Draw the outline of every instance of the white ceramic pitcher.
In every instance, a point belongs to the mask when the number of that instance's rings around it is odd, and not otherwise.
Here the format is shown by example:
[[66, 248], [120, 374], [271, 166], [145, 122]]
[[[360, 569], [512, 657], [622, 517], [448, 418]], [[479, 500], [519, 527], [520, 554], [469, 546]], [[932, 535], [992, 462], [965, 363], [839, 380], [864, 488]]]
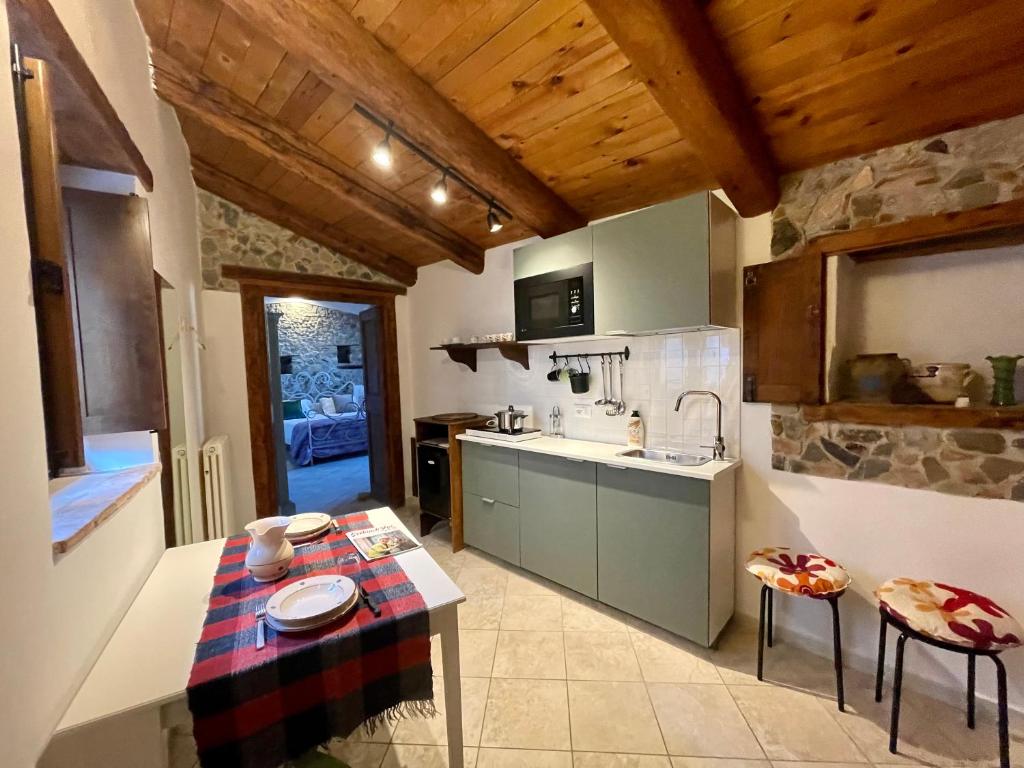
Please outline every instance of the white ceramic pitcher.
[[276, 516], [258, 519], [246, 525], [245, 530], [249, 532], [253, 540], [245, 559], [245, 564], [257, 582], [275, 581], [285, 575], [294, 556], [293, 544], [285, 538], [285, 532], [291, 522], [291, 518], [284, 516]]

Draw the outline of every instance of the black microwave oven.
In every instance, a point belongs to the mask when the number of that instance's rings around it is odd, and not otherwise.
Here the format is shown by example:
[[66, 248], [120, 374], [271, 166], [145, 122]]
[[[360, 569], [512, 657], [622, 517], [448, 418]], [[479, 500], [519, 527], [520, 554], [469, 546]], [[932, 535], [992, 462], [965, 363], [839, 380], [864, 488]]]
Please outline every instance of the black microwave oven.
[[514, 280], [516, 338], [520, 341], [587, 335], [594, 334], [594, 318], [593, 263], [585, 263], [555, 271]]

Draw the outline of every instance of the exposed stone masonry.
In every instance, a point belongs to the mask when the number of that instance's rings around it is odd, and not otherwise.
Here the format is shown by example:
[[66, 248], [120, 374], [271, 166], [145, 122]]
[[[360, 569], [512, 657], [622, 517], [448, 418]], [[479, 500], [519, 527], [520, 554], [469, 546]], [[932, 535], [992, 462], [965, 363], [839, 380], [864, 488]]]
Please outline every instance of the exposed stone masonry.
[[794, 254], [809, 240], [827, 233], [886, 224], [943, 212], [965, 210], [1024, 197], [1024, 115], [893, 147], [785, 176], [782, 180], [782, 200], [773, 213], [772, 254], [776, 259]]
[[226, 264], [377, 282], [394, 283], [391, 279], [345, 256], [246, 211], [231, 203], [204, 190], [197, 189], [197, 201], [204, 287], [210, 289], [238, 291], [237, 282], [221, 278], [221, 265]]
[[282, 374], [282, 385], [287, 388], [293, 375], [300, 373], [314, 374], [323, 371], [330, 371], [343, 383], [363, 384], [363, 368], [345, 368], [338, 364], [337, 349], [338, 345], [350, 346], [350, 360], [353, 365], [363, 363], [359, 316], [321, 305], [299, 302], [282, 302], [267, 305], [267, 311], [282, 314], [278, 327], [279, 332], [280, 354], [292, 356], [292, 374]]
[[[772, 255], [775, 260], [799, 254], [808, 240], [832, 232], [890, 224], [917, 217], [970, 209], [1024, 197], [1024, 115], [893, 147], [783, 177], [781, 203], [773, 213]], [[773, 468], [825, 477], [872, 481], [912, 488], [926, 488], [956, 495], [1024, 501], [1024, 433], [992, 430], [946, 430], [922, 427], [883, 427], [826, 422], [806, 422], [798, 412], [773, 413]]]
[[1024, 501], [1024, 437], [1018, 432], [990, 430], [901, 427], [897, 428], [829, 422], [806, 422], [798, 410], [792, 413], [773, 413], [771, 422], [773, 434], [772, 468], [798, 473], [853, 480], [868, 480], [911, 488], [926, 488], [956, 495]]

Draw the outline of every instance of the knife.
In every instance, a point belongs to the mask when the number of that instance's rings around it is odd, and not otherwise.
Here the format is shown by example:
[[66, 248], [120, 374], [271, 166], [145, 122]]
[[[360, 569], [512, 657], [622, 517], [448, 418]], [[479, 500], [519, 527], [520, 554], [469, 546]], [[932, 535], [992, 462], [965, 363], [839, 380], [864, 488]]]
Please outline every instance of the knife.
[[370, 609], [374, 616], [379, 618], [381, 615], [381, 610], [374, 600], [371, 599], [366, 589], [361, 584], [359, 587], [360, 595], [369, 609]]

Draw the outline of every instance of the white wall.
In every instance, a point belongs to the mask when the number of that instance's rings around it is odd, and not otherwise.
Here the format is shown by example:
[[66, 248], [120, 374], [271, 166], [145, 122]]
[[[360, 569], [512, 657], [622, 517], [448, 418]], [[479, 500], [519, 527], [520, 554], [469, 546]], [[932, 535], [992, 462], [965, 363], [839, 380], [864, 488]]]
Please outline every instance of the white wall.
[[[0, 242], [4, 242], [4, 256], [0, 261], [0, 300], [6, 309], [0, 335], [6, 370], [17, 374], [0, 377], [0, 495], [9, 502], [0, 506], [0, 545], [5, 553], [4, 572], [9, 584], [22, 590], [16, 622], [5, 622], [0, 648], [4, 661], [0, 666], [0, 742], [3, 746], [3, 765], [32, 766], [84, 676], [163, 549], [161, 506], [158, 481], [154, 481], [129, 504], [62, 559], [53, 560], [43, 421], [24, 203], [19, 191], [20, 161], [11, 80], [0, 77], [0, 175], [10, 182], [0, 201]], [[182, 313], [195, 327], [198, 254], [194, 193], [186, 148], [172, 110], [158, 103], [150, 88], [144, 35], [130, 0], [51, 0], [57, 12], [150, 165], [155, 177], [155, 191], [149, 197], [155, 267], [179, 289]], [[202, 438], [197, 361], [192, 347], [184, 351], [186, 417], [193, 446]], [[7, 12], [0, 7], [0, 39], [8, 39]]]
[[202, 295], [206, 350], [202, 351], [204, 395], [206, 406], [206, 432], [211, 436], [226, 434], [230, 440], [230, 472], [232, 487], [234, 530], [239, 531], [249, 522], [256, 518], [255, 501], [246, 381], [240, 294], [232, 292], [203, 290]]
[[[742, 404], [743, 462], [737, 488], [738, 611], [754, 618], [758, 612], [759, 582], [741, 569], [748, 552], [767, 545], [802, 547], [824, 553], [845, 565], [854, 577], [851, 590], [841, 601], [844, 650], [850, 662], [872, 669], [877, 649], [878, 616], [872, 595], [875, 585], [896, 576], [932, 579], [963, 586], [992, 597], [1018, 618], [1024, 618], [1024, 569], [1020, 569], [1020, 548], [1024, 538], [1024, 505], [1017, 502], [973, 499], [871, 483], [810, 477], [771, 469], [770, 405]], [[827, 656], [831, 651], [831, 631], [828, 613], [810, 600], [786, 599], [776, 602], [776, 620], [793, 639], [815, 647]], [[960, 689], [967, 684], [963, 657], [916, 646], [907, 656], [907, 673], [924, 675], [930, 683]], [[740, 258], [747, 265], [770, 261], [771, 222], [768, 215], [742, 222], [739, 234]], [[980, 310], [988, 303], [1001, 302], [1002, 281], [992, 274], [961, 297], [961, 301]], [[1024, 653], [1005, 654], [1010, 680], [1010, 706], [1024, 708]], [[988, 664], [979, 664], [978, 695], [994, 699], [994, 676]], [[878, 306], [877, 313], [895, 311], [890, 307]], [[1020, 339], [1020, 323], [1012, 331]], [[944, 257], [921, 257], [921, 262]]]

